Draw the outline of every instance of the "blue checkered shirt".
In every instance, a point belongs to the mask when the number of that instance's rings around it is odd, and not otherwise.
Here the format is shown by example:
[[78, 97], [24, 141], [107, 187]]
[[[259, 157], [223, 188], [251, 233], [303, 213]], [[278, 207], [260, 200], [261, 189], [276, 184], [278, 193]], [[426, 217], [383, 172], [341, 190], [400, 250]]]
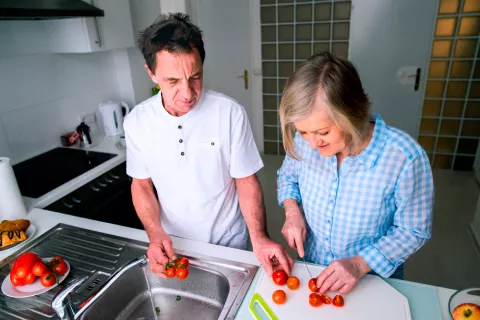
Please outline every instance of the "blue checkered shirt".
[[295, 160], [287, 155], [282, 166], [278, 171], [277, 185], [278, 199], [280, 206], [287, 199], [295, 199], [302, 206], [307, 224], [307, 234], [305, 246], [305, 259], [310, 262], [327, 265], [336, 260], [360, 255], [363, 259], [375, 272], [384, 277], [389, 277], [411, 255], [421, 248], [431, 236], [434, 189], [431, 169], [427, 155], [417, 142], [404, 132], [395, 128], [388, 127], [379, 115], [374, 115], [375, 126], [372, 138], [369, 144], [359, 155], [345, 158], [337, 171], [337, 157], [324, 157], [297, 133], [295, 137], [295, 150], [302, 160]]

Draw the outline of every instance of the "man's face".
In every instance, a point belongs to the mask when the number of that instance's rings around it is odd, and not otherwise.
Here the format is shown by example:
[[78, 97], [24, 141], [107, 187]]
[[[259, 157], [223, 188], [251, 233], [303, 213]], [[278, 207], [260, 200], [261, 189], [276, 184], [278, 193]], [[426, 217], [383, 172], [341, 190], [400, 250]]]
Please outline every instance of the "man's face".
[[164, 50], [156, 53], [156, 68], [153, 73], [147, 66], [145, 66], [153, 82], [159, 85], [161, 89], [163, 104], [167, 112], [175, 116], [181, 116], [189, 112], [196, 104], [200, 99], [203, 83], [203, 67], [198, 49], [194, 48], [191, 53], [171, 53]]

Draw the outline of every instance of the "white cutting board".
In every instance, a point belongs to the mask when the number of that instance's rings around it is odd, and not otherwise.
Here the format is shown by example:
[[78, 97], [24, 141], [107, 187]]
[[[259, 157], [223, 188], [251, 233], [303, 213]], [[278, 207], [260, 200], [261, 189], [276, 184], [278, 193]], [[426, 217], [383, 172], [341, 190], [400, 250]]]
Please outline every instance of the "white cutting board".
[[[291, 290], [285, 285], [281, 286], [277, 286], [267, 274], [262, 270], [255, 292], [261, 295], [274, 314], [281, 320], [302, 319], [302, 320], [315, 319], [349, 320], [353, 319], [358, 320], [373, 320], [377, 319], [402, 320], [411, 320], [411, 316], [408, 301], [406, 298], [378, 276], [367, 275], [361, 279], [350, 293], [343, 295], [345, 302], [345, 306], [341, 308], [336, 307], [331, 304], [321, 306], [316, 308], [309, 306], [309, 297], [310, 291], [308, 288], [309, 274], [304, 263], [296, 262], [292, 270], [292, 275], [300, 279], [300, 288], [296, 290]], [[274, 291], [279, 289], [284, 290], [287, 296], [287, 300], [285, 304], [281, 305], [276, 305], [272, 300], [272, 295]], [[316, 266], [308, 264], [308, 268], [314, 277], [318, 276], [325, 267]], [[338, 293], [326, 292], [332, 299]]]

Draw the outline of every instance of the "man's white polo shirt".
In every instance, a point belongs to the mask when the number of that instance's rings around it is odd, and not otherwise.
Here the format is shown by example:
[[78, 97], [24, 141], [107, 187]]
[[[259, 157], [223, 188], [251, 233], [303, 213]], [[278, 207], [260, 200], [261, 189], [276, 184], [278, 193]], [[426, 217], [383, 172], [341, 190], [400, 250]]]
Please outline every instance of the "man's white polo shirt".
[[127, 149], [127, 172], [131, 177], [139, 179], [151, 178], [157, 191], [161, 210], [161, 223], [167, 233], [175, 236], [237, 248], [246, 248], [248, 236], [245, 222], [241, 214], [234, 179], [248, 177], [262, 168], [263, 164], [254, 140], [246, 112], [236, 101], [229, 97], [213, 91], [203, 91], [200, 100], [192, 110], [183, 116], [179, 117], [172, 116], [164, 109], [160, 93], [136, 106], [124, 121]]

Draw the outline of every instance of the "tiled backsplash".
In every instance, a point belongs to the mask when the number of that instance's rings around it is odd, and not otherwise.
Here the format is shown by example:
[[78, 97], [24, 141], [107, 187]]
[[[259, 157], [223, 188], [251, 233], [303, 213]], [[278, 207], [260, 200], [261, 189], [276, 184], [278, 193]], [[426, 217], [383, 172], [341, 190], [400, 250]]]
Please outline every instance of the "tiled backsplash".
[[348, 42], [349, 38], [351, 1], [315, 1], [261, 0], [261, 13], [263, 93], [264, 133], [264, 149], [266, 154], [284, 154], [277, 110], [286, 80], [301, 63], [312, 54], [324, 51], [329, 51], [340, 56], [348, 57]]

